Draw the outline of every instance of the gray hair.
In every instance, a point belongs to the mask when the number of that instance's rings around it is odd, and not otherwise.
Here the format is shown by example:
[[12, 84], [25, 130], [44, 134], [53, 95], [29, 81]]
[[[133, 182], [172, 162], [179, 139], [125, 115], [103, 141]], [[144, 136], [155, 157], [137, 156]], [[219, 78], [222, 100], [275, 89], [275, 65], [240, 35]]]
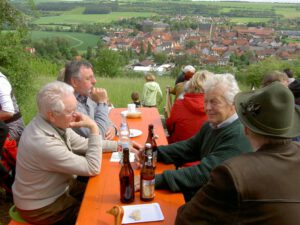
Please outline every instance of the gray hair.
[[204, 88], [204, 92], [206, 93], [210, 91], [218, 86], [224, 87], [224, 93], [223, 95], [228, 104], [233, 104], [234, 102], [234, 98], [236, 94], [240, 92], [240, 91], [239, 87], [235, 78], [232, 74], [226, 73], [224, 74], [216, 74], [212, 76], [209, 77], [206, 81], [203, 86]]
[[37, 95], [37, 102], [39, 113], [45, 118], [47, 113], [50, 112], [54, 112], [58, 113], [62, 112], [65, 108], [65, 106], [62, 100], [63, 98], [67, 96], [74, 95], [74, 88], [69, 85], [63, 82], [59, 81], [55, 81], [46, 85], [41, 89]]
[[92, 68], [93, 68], [92, 64], [86, 61], [79, 61], [75, 60], [70, 62], [65, 65], [64, 76], [64, 82], [68, 83], [69, 85], [71, 82], [71, 78], [75, 78], [80, 79], [81, 77], [80, 71], [81, 67]]

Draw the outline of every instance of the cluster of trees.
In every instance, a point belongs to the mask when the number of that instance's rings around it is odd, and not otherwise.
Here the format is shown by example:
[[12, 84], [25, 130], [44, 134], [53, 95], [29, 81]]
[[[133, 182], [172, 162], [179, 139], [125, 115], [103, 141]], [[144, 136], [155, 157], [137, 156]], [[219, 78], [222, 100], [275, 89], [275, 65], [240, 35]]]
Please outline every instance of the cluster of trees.
[[58, 37], [54, 37], [50, 38], [45, 38], [40, 40], [40, 41], [32, 43], [32, 45], [35, 49], [36, 50], [36, 54], [41, 57], [46, 58], [56, 63], [58, 63], [62, 61], [69, 60], [73, 58], [79, 54], [76, 48], [71, 48], [68, 40], [64, 38]]
[[279, 16], [277, 15], [276, 15], [275, 11], [271, 10], [251, 10], [247, 9], [243, 10], [233, 9], [235, 10], [231, 10], [228, 12], [222, 12], [221, 14], [222, 16], [233, 17], [243, 17], [260, 18], [275, 18]]
[[245, 53], [240, 56], [236, 55], [237, 54], [232, 54], [230, 57], [230, 62], [232, 62], [234, 66], [238, 68], [242, 68], [251, 64], [255, 62], [256, 62], [256, 60], [255, 53], [251, 51], [246, 51]]
[[[22, 43], [22, 41], [26, 34], [25, 24], [23, 23], [24, 19], [21, 13], [11, 6], [7, 0], [0, 0], [0, 50], [0, 71], [6, 75], [10, 80], [15, 89], [16, 95], [21, 101], [25, 99], [27, 91], [30, 86], [31, 78], [30, 58], [30, 55], [23, 49], [25, 49]], [[11, 30], [14, 29], [14, 32], [3, 32], [3, 30]]]
[[37, 5], [37, 9], [43, 11], [64, 11], [71, 10], [77, 7], [86, 7], [85, 11], [87, 15], [89, 11], [92, 14], [101, 14], [102, 10], [106, 10], [110, 12], [113, 11], [117, 10], [118, 6], [117, 0], [116, 3], [100, 2], [95, 3], [87, 2], [48, 2], [38, 3]]
[[40, 3], [36, 5], [37, 9], [43, 11], [65, 11], [70, 10], [77, 7], [81, 6], [81, 4], [76, 2], [69, 2], [71, 3], [65, 2], [43, 2], [45, 3]]

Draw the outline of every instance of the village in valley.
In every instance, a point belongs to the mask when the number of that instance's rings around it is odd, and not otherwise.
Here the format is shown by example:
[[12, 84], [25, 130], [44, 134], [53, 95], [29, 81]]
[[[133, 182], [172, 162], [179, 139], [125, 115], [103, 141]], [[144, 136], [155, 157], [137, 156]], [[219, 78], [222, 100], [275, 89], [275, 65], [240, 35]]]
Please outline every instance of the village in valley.
[[[300, 53], [300, 43], [294, 42], [284, 43], [284, 36], [293, 39], [300, 38], [300, 31], [277, 31], [270, 27], [249, 27], [244, 25], [226, 26], [222, 25], [222, 19], [205, 18], [199, 16], [194, 18], [200, 23], [197, 29], [190, 29], [178, 31], [170, 31], [168, 24], [160, 22], [154, 22], [150, 20], [145, 20], [141, 23], [142, 31], [137, 32], [136, 36], [132, 36], [133, 29], [111, 29], [103, 39], [108, 48], [115, 51], [124, 50], [131, 50], [138, 54], [142, 51], [150, 51], [155, 54], [160, 53], [166, 54], [169, 59], [185, 54], [197, 59], [199, 65], [213, 65], [224, 66], [232, 64], [230, 59], [234, 55], [238, 57], [250, 52], [251, 54], [250, 61], [255, 62], [270, 57], [274, 57], [284, 60], [290, 60], [296, 58]], [[130, 67], [135, 71], [142, 72], [155, 71], [162, 74], [173, 67], [175, 63], [170, 63], [161, 65], [157, 65], [153, 60], [147, 59], [133, 64]], [[180, 20], [182, 17], [178, 17], [174, 19]]]

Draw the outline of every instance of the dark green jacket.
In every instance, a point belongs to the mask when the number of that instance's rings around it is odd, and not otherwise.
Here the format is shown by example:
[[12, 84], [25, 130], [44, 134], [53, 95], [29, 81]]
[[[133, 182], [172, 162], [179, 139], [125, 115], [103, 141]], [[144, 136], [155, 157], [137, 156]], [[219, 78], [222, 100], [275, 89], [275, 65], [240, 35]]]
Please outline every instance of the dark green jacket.
[[224, 127], [216, 129], [212, 129], [209, 123], [205, 123], [199, 132], [190, 139], [165, 146], [159, 146], [158, 151], [158, 161], [170, 164], [172, 163], [179, 166], [185, 163], [201, 160], [201, 163], [197, 165], [176, 170], [169, 170], [165, 171], [161, 174], [156, 175], [156, 189], [169, 189], [174, 192], [182, 192], [194, 190], [198, 190], [202, 186], [207, 183], [211, 170], [227, 159], [239, 155], [244, 152], [248, 152], [252, 151], [250, 144], [244, 134], [244, 127], [238, 119]]

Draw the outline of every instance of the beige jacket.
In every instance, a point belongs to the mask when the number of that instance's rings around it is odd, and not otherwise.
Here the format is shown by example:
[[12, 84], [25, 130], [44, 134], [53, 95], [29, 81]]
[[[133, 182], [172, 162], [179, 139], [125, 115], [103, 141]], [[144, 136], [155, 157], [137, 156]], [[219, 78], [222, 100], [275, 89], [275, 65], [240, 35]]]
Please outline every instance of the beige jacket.
[[50, 204], [67, 191], [69, 187], [69, 180], [74, 178], [74, 175], [87, 176], [93, 176], [99, 174], [101, 169], [102, 153], [102, 148], [117, 148], [117, 143], [109, 141], [102, 141], [101, 135], [90, 135], [87, 139], [80, 136], [71, 129], [66, 129], [66, 142], [62, 138], [54, 127], [53, 127], [38, 114], [25, 129], [20, 140], [17, 157], [16, 174], [15, 181], [12, 188], [13, 192], [14, 202], [17, 207], [24, 210], [32, 210], [41, 208]]

